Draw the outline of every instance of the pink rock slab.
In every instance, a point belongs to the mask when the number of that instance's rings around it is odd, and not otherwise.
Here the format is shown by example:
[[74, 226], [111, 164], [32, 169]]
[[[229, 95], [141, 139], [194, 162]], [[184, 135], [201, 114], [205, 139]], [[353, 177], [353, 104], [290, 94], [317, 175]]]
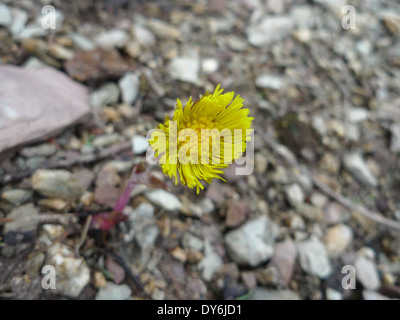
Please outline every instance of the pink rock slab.
[[0, 69], [0, 153], [11, 148], [47, 138], [58, 133], [68, 126], [77, 122], [90, 113], [89, 97], [86, 87], [70, 79], [67, 75], [50, 67], [36, 70], [20, 68], [15, 66], [3, 65]]

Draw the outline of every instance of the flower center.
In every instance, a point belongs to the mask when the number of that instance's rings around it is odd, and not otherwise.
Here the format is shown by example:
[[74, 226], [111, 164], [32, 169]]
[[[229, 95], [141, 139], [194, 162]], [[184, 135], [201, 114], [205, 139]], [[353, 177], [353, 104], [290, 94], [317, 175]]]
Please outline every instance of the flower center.
[[184, 150], [186, 154], [186, 156], [191, 158], [190, 162], [195, 161], [200, 161], [199, 155], [206, 156], [211, 152], [211, 144], [210, 138], [212, 138], [214, 134], [212, 131], [216, 126], [214, 121], [206, 117], [199, 117], [199, 118], [188, 121], [184, 123], [185, 129], [182, 129], [179, 133], [180, 136], [187, 137], [182, 141], [178, 141], [178, 151], [184, 146]]

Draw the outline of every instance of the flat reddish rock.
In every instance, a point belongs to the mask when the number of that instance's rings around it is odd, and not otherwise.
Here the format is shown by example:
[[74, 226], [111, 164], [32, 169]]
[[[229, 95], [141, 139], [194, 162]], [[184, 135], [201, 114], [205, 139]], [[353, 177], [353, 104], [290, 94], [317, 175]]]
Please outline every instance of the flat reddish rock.
[[135, 69], [131, 65], [126, 63], [116, 50], [93, 49], [95, 50], [77, 52], [74, 58], [65, 62], [65, 68], [70, 77], [81, 82], [91, 83], [102, 80], [119, 78], [128, 71], [132, 71]]
[[0, 67], [0, 153], [10, 148], [48, 138], [58, 133], [68, 126], [77, 122], [90, 113], [89, 97], [86, 87], [70, 79], [67, 75], [53, 68], [45, 68], [36, 70], [4, 65]]
[[287, 287], [292, 277], [295, 265], [297, 254], [296, 246], [292, 240], [285, 240], [285, 241], [274, 244], [274, 253], [270, 261], [269, 266], [275, 267], [278, 271], [283, 281], [283, 284]]
[[250, 207], [247, 203], [242, 200], [240, 201], [230, 200], [227, 205], [226, 220], [226, 226], [231, 228], [239, 226], [242, 222], [244, 222], [247, 216], [250, 211]]

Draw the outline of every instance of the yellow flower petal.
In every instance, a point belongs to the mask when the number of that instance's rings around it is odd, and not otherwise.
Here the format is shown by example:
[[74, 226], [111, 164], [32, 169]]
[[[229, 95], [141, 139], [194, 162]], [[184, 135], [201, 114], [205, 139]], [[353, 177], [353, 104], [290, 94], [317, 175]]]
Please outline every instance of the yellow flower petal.
[[219, 176], [228, 165], [240, 157], [246, 148], [246, 142], [250, 140], [249, 130], [254, 118], [249, 117], [249, 110], [243, 107], [243, 100], [238, 94], [234, 99], [234, 91], [222, 94], [223, 90], [219, 84], [211, 95], [208, 91], [195, 102], [190, 98], [183, 109], [182, 101], [177, 99], [176, 109], [171, 120], [167, 115], [164, 124], [160, 124], [158, 128], [151, 135], [150, 145], [155, 152], [155, 156], [158, 157], [164, 173], [175, 180], [176, 185], [178, 181], [178, 175], [181, 184], [192, 188], [196, 187], [197, 193], [205, 187], [201, 184], [201, 179], [210, 184], [214, 178], [225, 180]]

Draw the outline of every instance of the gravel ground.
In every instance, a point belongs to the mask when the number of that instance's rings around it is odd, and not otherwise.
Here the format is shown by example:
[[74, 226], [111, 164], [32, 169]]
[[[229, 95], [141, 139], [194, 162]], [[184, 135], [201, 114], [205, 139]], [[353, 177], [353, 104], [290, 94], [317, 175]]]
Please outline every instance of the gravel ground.
[[[68, 1], [4, 1], [0, 2], [0, 65], [13, 65], [19, 68], [0, 68], [1, 83], [19, 83], [0, 88], [0, 244], [0, 299], [316, 299], [400, 299], [400, 27], [400, 5], [393, 1], [265, 0], [130, 1], [126, 0]], [[254, 171], [250, 175], [236, 176], [233, 165], [223, 173], [227, 183], [215, 181], [198, 195], [194, 190], [172, 184], [157, 165], [150, 168], [151, 173], [168, 185], [167, 189], [144, 185], [135, 190], [125, 212], [130, 217], [107, 232], [85, 228], [92, 215], [112, 209], [132, 166], [145, 160], [146, 134], [174, 110], [176, 98], [186, 101], [218, 86], [241, 95], [254, 118]], [[55, 29], [44, 29], [48, 16], [41, 14], [42, 7], [49, 4], [56, 8]], [[45, 266], [55, 266], [57, 289], [50, 291], [42, 279], [48, 272]], [[351, 20], [342, 9], [348, 3], [355, 9], [354, 29], [342, 28]], [[52, 67], [51, 71], [39, 71], [44, 66]], [[23, 112], [23, 118], [17, 119], [16, 112]]]

